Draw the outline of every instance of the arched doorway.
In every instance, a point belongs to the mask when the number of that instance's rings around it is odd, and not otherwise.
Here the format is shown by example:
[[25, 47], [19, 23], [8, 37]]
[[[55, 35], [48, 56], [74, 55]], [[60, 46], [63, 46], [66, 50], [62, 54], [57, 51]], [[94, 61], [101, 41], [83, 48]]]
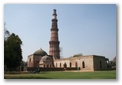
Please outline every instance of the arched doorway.
[[64, 68], [67, 68], [67, 64], [65, 62], [64, 64]]
[[76, 69], [78, 67], [77, 63], [76, 61], [75, 65]]
[[102, 62], [100, 60], [100, 70], [102, 67]]
[[31, 67], [31, 57], [29, 60], [29, 67]]
[[70, 69], [72, 66], [71, 61], [70, 63]]
[[60, 62], [60, 66], [61, 68], [61, 64]]
[[85, 68], [85, 64], [83, 60], [82, 65], [82, 67]]

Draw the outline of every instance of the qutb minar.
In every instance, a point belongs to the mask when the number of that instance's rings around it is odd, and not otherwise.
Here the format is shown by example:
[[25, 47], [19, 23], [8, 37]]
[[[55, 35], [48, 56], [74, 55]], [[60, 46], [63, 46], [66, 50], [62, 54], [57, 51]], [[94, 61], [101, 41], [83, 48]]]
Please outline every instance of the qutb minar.
[[57, 22], [58, 22], [57, 18], [56, 9], [53, 10], [52, 18], [52, 22], [51, 33], [51, 37], [49, 43], [50, 44], [49, 51], [49, 55], [51, 55], [56, 59], [60, 59], [60, 52], [59, 47], [60, 41], [58, 39], [58, 27]]
[[[53, 16], [52, 20], [51, 33], [51, 35], [49, 43], [49, 55], [42, 49], [40, 49], [36, 51], [32, 54], [28, 56], [27, 65], [27, 70], [30, 71], [37, 69], [37, 68], [43, 71], [49, 71], [70, 70], [75, 70], [88, 71], [105, 70], [107, 69], [107, 63], [109, 60], [109, 59], [103, 56], [95, 55], [82, 55], [77, 57], [61, 58], [60, 57], [60, 50], [59, 46], [60, 42], [58, 38], [58, 30], [59, 32], [57, 21], [58, 23], [56, 9], [54, 9], [53, 11], [52, 18]], [[79, 41], [74, 41], [74, 43], [77, 42]], [[66, 55], [65, 57], [67, 57]]]

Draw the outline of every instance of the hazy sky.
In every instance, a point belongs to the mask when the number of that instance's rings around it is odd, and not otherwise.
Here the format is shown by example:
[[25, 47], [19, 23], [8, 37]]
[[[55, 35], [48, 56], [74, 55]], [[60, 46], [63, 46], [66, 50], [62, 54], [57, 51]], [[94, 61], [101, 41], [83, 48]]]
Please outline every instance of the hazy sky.
[[75, 54], [81, 53], [84, 55], [101, 55], [106, 57], [110, 59], [111, 61], [116, 55], [116, 5], [114, 4], [97, 4], [99, 5], [91, 4], [63, 4], [5, 4], [4, 7], [4, 22], [6, 22], [6, 28], [12, 33], [19, 35], [19, 36], [23, 42], [22, 49], [23, 58], [26, 62], [28, 56], [41, 48], [47, 52], [48, 53], [49, 53], [49, 49], [50, 31], [52, 22], [51, 21], [52, 17], [53, 9], [57, 9], [57, 14], [58, 22], [60, 47], [62, 48], [61, 54], [61, 58], [66, 58], [71, 56]]

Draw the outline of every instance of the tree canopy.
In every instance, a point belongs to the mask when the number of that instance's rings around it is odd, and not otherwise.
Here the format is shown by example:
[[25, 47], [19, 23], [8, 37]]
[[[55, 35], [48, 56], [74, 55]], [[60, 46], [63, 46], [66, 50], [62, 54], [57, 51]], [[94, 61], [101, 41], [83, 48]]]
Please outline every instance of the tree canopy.
[[[16, 35], [13, 33], [11, 34], [6, 38], [5, 36], [4, 41], [4, 66], [6, 66], [8, 70], [14, 70], [21, 64], [22, 58], [22, 49], [21, 48], [22, 42], [18, 35]], [[6, 33], [10, 33], [8, 32], [3, 32]]]
[[82, 53], [78, 53], [80, 54], [76, 54], [71, 57], [78, 57], [83, 56]]

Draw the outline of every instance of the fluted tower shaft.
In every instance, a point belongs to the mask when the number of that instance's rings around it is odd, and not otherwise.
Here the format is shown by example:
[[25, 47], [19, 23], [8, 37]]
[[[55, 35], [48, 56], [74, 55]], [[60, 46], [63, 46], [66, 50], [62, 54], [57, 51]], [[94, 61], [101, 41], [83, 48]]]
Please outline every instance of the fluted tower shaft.
[[59, 45], [60, 43], [58, 39], [58, 28], [57, 21], [58, 23], [56, 11], [54, 8], [52, 16], [53, 17], [52, 20], [51, 35], [49, 43], [50, 45], [49, 51], [49, 55], [51, 55], [56, 59], [60, 59], [60, 54]]

